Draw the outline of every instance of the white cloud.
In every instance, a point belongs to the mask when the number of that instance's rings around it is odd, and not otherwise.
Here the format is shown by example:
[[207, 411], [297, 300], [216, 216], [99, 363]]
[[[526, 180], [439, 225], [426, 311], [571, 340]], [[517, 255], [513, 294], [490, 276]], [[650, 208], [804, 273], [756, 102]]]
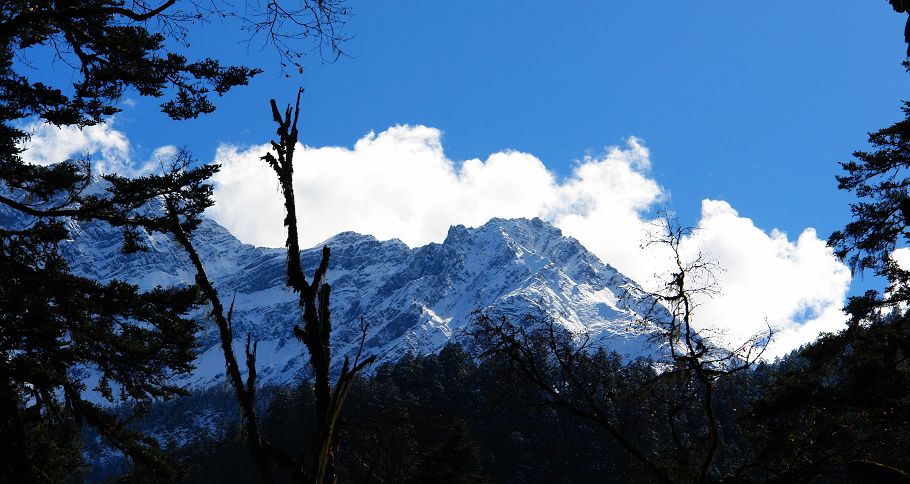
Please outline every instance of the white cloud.
[[[353, 150], [335, 147], [317, 148], [301, 147], [296, 154], [295, 179], [302, 246], [313, 245], [341, 231], [352, 230], [382, 238], [398, 238], [413, 246], [443, 240], [450, 224], [480, 225], [493, 216], [517, 217], [544, 212], [558, 200], [558, 186], [552, 174], [533, 156], [515, 152], [496, 153], [485, 161], [469, 160], [458, 167], [444, 155], [440, 142], [440, 131], [431, 128], [398, 126], [377, 135], [371, 133], [358, 141]], [[210, 210], [212, 216], [243, 240], [261, 245], [280, 246], [284, 241], [282, 220], [284, 216], [274, 174], [259, 158], [268, 148], [264, 145], [245, 149], [222, 145], [214, 161], [223, 165], [221, 172], [215, 176], [217, 204]]]
[[[641, 141], [631, 137], [624, 148], [612, 147], [599, 156], [588, 156], [578, 162], [569, 178], [560, 181], [533, 155], [514, 151], [496, 152], [484, 160], [472, 159], [458, 164], [444, 155], [440, 130], [421, 126], [398, 126], [360, 138], [352, 149], [337, 147], [298, 147], [295, 182], [303, 246], [312, 246], [339, 232], [349, 230], [371, 234], [381, 239], [398, 238], [413, 247], [443, 240], [450, 224], [481, 225], [492, 217], [540, 217], [550, 221], [625, 274], [646, 285], [671, 268], [666, 254], [640, 248], [653, 226], [653, 211], [668, 200], [665, 189], [650, 177], [650, 153]], [[722, 294], [699, 307], [698, 319], [704, 326], [725, 331], [730, 341], [742, 340], [770, 324], [780, 329], [771, 353], [777, 355], [814, 339], [820, 332], [838, 330], [846, 319], [840, 311], [851, 276], [810, 227], [792, 241], [776, 229], [766, 233], [723, 201], [704, 200], [697, 232], [683, 241], [684, 254], [707, 253], [725, 270], [718, 274]], [[283, 246], [283, 212], [275, 176], [259, 157], [269, 148], [265, 145], [249, 147], [220, 146], [215, 161], [224, 167], [215, 177], [217, 203], [208, 213], [244, 241], [267, 246]], [[91, 153], [96, 172], [135, 175], [157, 172], [177, 150], [172, 146], [159, 147], [147, 160], [136, 161], [127, 136], [110, 123], [81, 129], [35, 124], [25, 127], [32, 137], [25, 145], [24, 160], [44, 165]], [[910, 260], [910, 249], [894, 253], [899, 260]]]
[[140, 162], [131, 164], [125, 173], [129, 176], [138, 176], [152, 174], [158, 174], [166, 172], [170, 162], [178, 154], [178, 148], [173, 145], [164, 145], [155, 149], [147, 160]]
[[113, 128], [112, 122], [79, 129], [74, 126], [59, 127], [45, 123], [33, 123], [24, 127], [24, 131], [30, 134], [30, 138], [22, 146], [25, 150], [22, 154], [23, 160], [29, 163], [45, 165], [80, 157], [87, 153], [93, 155], [94, 169], [101, 173], [120, 172], [126, 171], [132, 166], [130, 144], [125, 134]]
[[891, 256], [893, 260], [897, 263], [898, 267], [904, 270], [910, 270], [910, 248], [903, 247], [905, 248], [899, 248], [892, 251]]
[[669, 267], [658, 262], [662, 259], [643, 252], [641, 246], [653, 228], [653, 221], [647, 216], [660, 204], [666, 201], [667, 196], [664, 189], [648, 176], [650, 168], [649, 151], [637, 138], [629, 138], [626, 150], [611, 146], [601, 158], [586, 157], [576, 166], [572, 176], [560, 185], [556, 203], [551, 208], [550, 212], [541, 215], [563, 230], [565, 234], [575, 237], [602, 259], [641, 283], [651, 280], [654, 273], [663, 272]]
[[[494, 153], [484, 160], [472, 159], [459, 164], [447, 158], [442, 147], [440, 130], [421, 126], [396, 126], [378, 134], [371, 133], [359, 140], [352, 149], [337, 147], [298, 147], [295, 169], [295, 185], [303, 246], [312, 246], [338, 232], [348, 230], [371, 234], [381, 239], [398, 238], [412, 246], [443, 240], [450, 224], [478, 226], [492, 217], [543, 217], [578, 239], [602, 259], [638, 281], [649, 281], [669, 268], [669, 259], [639, 247], [652, 227], [653, 211], [668, 198], [664, 189], [649, 176], [650, 154], [641, 141], [630, 137], [625, 148], [611, 147], [603, 155], [581, 159], [570, 177], [560, 182], [534, 155], [512, 151]], [[792, 241], [779, 231], [766, 232], [738, 214], [727, 202], [704, 200], [698, 232], [683, 242], [684, 253], [709, 253], [725, 270], [719, 275], [723, 294], [700, 307], [700, 319], [707, 326], [724, 330], [731, 341], [743, 339], [770, 324], [781, 329], [771, 354], [778, 355], [815, 338], [820, 332], [838, 330], [846, 320], [841, 311], [851, 275], [810, 227]], [[217, 202], [209, 214], [246, 242], [271, 246], [283, 245], [283, 212], [274, 175], [259, 157], [267, 151], [267, 145], [249, 147], [221, 146], [214, 161], [224, 166], [215, 178]]]
[[777, 229], [767, 233], [756, 227], [750, 219], [742, 217], [725, 201], [704, 200], [697, 232], [683, 243], [690, 253], [696, 250], [714, 257], [723, 269], [717, 276], [722, 294], [702, 307], [699, 318], [705, 323], [727, 331], [731, 341], [737, 341], [761, 331], [769, 324], [779, 330], [770, 354], [780, 354], [812, 340], [821, 332], [831, 332], [842, 328], [846, 318], [841, 311], [851, 277], [849, 269], [834, 257], [831, 251], [811, 227], [806, 229], [793, 242]]
[[86, 155], [90, 156], [93, 170], [99, 174], [117, 173], [126, 176], [136, 176], [162, 172], [168, 160], [176, 154], [177, 148], [171, 145], [158, 147], [147, 160], [134, 160], [135, 153], [126, 134], [114, 128], [115, 118], [110, 118], [104, 123], [79, 129], [75, 126], [66, 126], [58, 127], [44, 122], [35, 122], [25, 125], [22, 129], [30, 136], [21, 146], [24, 150], [21, 156], [25, 162], [34, 164], [47, 165], [73, 159], [79, 159]]

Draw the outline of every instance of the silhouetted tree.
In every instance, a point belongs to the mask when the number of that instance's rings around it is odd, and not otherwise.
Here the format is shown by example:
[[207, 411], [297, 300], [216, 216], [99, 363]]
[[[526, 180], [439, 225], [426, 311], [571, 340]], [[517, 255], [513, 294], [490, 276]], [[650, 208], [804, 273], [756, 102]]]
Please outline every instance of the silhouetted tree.
[[[654, 386], [655, 396], [668, 406], [667, 421], [676, 446], [677, 463], [686, 480], [701, 482], [718, 477], [715, 461], [721, 443], [720, 426], [717, 413], [715, 393], [720, 380], [750, 369], [760, 361], [773, 336], [772, 328], [751, 336], [742, 342], [716, 341], [709, 325], [704, 324], [696, 331], [696, 315], [699, 298], [715, 296], [718, 290], [715, 274], [722, 269], [712, 259], [701, 253], [687, 259], [680, 251], [684, 238], [692, 234], [693, 229], [682, 227], [674, 217], [666, 213], [653, 236], [645, 245], [667, 247], [670, 251], [674, 268], [663, 282], [663, 288], [652, 295], [655, 305], [645, 318], [645, 323], [655, 330], [651, 340], [665, 353], [661, 363], [665, 364], [656, 381], [670, 384]], [[684, 442], [676, 436], [680, 434], [679, 423], [687, 418], [692, 426], [691, 409], [686, 408], [694, 403], [699, 412], [694, 418], [695, 428], [689, 429], [688, 438], [694, 442]], [[693, 445], [695, 440], [703, 440], [706, 446]]]
[[834, 232], [828, 240], [837, 255], [848, 263], [854, 272], [868, 270], [888, 282], [884, 292], [869, 290], [863, 295], [850, 297], [845, 309], [849, 317], [847, 328], [835, 334], [824, 335], [815, 342], [801, 349], [774, 373], [765, 397], [756, 403], [756, 415], [770, 443], [765, 450], [779, 456], [786, 454], [785, 464], [775, 469], [780, 475], [807, 478], [824, 473], [870, 470], [872, 465], [879, 472], [893, 471], [893, 479], [906, 478], [902, 470], [910, 464], [896, 449], [905, 446], [910, 420], [905, 410], [910, 399], [906, 361], [910, 353], [907, 306], [910, 301], [910, 273], [897, 262], [895, 251], [910, 241], [910, 178], [905, 174], [910, 165], [910, 104], [904, 103], [904, 120], [869, 135], [873, 151], [856, 151], [853, 160], [840, 164], [846, 173], [837, 177], [840, 189], [852, 192], [860, 199], [851, 205], [852, 219], [843, 230]]
[[828, 241], [840, 258], [846, 260], [854, 271], [870, 270], [887, 281], [888, 286], [884, 293], [870, 291], [862, 296], [850, 298], [847, 308], [852, 324], [857, 325], [877, 309], [897, 306], [910, 301], [910, 273], [897, 263], [894, 251], [900, 246], [905, 246], [910, 240], [910, 177], [905, 174], [910, 165], [910, 102], [903, 105], [904, 119], [869, 135], [869, 142], [876, 150], [871, 152], [859, 151], [854, 153], [855, 159], [840, 164], [847, 174], [837, 177], [839, 188], [856, 194], [861, 201], [851, 204], [853, 219], [842, 231], [833, 232]]
[[904, 450], [910, 443], [910, 390], [910, 369], [906, 364], [910, 342], [910, 318], [905, 312], [872, 319], [835, 334], [823, 335], [772, 369], [759, 398], [751, 406], [751, 417], [757, 424], [751, 437], [760, 444], [760, 461], [766, 463], [760, 471], [763, 477], [787, 481], [808, 481], [819, 476], [858, 474], [860, 478], [874, 467], [880, 473], [891, 470], [892, 479], [885, 482], [910, 482], [901, 469], [907, 469], [910, 462]]
[[270, 443], [262, 434], [255, 410], [256, 390], [256, 344], [248, 334], [245, 349], [247, 376], [243, 378], [232, 344], [234, 338], [231, 321], [233, 301], [226, 312], [215, 288], [207, 276], [202, 262], [181, 224], [179, 199], [167, 199], [167, 209], [171, 222], [170, 228], [176, 239], [188, 254], [196, 272], [196, 281], [202, 293], [212, 303], [212, 313], [219, 330], [222, 351], [225, 357], [228, 379], [233, 387], [243, 415], [246, 435], [261, 478], [266, 481], [272, 481], [272, 464], [282, 467], [296, 480], [334, 483], [337, 479], [335, 455], [340, 445], [340, 413], [345, 400], [357, 374], [376, 359], [373, 355], [360, 360], [367, 329], [363, 325], [359, 350], [353, 361], [345, 357], [339, 376], [333, 386], [331, 377], [332, 363], [330, 338], [332, 329], [329, 302], [331, 287], [325, 279], [330, 257], [329, 246], [323, 247], [321, 260], [309, 282], [301, 264], [296, 209], [293, 187], [293, 159], [298, 139], [297, 123], [300, 111], [300, 90], [294, 107], [288, 106], [282, 114], [274, 99], [270, 101], [273, 117], [278, 126], [278, 139], [271, 143], [273, 151], [261, 157], [276, 173], [284, 200], [287, 256], [286, 285], [299, 296], [298, 302], [301, 312], [301, 325], [294, 325], [293, 334], [306, 346], [314, 379], [313, 389], [316, 413], [315, 433], [311, 448], [310, 466], [304, 458], [294, 457]]
[[[217, 166], [196, 166], [187, 152], [180, 152], [166, 174], [136, 178], [106, 172], [92, 190], [91, 159], [63, 160], [47, 167], [25, 163], [22, 148], [29, 135], [23, 126], [30, 121], [80, 128], [99, 124], [118, 111], [117, 102], [127, 92], [162, 99], [161, 110], [174, 120], [189, 119], [215, 110], [211, 97], [245, 84], [261, 70], [244, 66], [225, 66], [211, 57], [192, 61], [174, 49], [189, 47], [189, 25], [214, 17], [235, 19], [254, 36], [258, 35], [278, 48], [285, 62], [296, 62], [302, 52], [287, 42], [305, 37], [339, 55], [340, 27], [348, 13], [342, 0], [301, 1], [292, 8], [278, 1], [251, 2], [241, 11], [222, 1], [167, 0], [154, 4], [141, 0], [11, 0], [0, 3], [0, 205], [5, 209], [0, 234], [0, 353], [1, 447], [0, 480], [19, 482], [61, 480], [81, 464], [78, 443], [82, 424], [94, 426], [114, 447], [128, 454], [137, 466], [158, 466], [158, 472], [168, 471], [154, 441], [128, 430], [120, 421], [83, 399], [82, 371], [95, 370], [101, 377], [96, 389], [109, 400], [167, 398], [183, 392], [167, 383], [172, 374], [190, 371], [196, 323], [184, 316], [195, 300], [194, 288], [145, 291], [121, 282], [99, 283], [72, 274], [60, 254], [60, 244], [71, 237], [69, 221], [80, 223], [102, 222], [122, 228], [124, 252], [143, 250], [141, 232], [193, 232], [201, 214], [211, 203], [211, 187], [203, 183], [217, 170]], [[33, 79], [34, 67], [27, 57], [36, 52], [58, 61], [53, 68], [69, 68], [69, 82], [56, 85]], [[161, 211], [161, 200], [167, 201], [169, 213]]]
[[[868, 135], [873, 151], [855, 151], [853, 160], [840, 164], [845, 173], [837, 177], [839, 189], [854, 193], [860, 199], [851, 205], [852, 219], [843, 230], [835, 231], [828, 240], [838, 257], [847, 262], [854, 273], [868, 270], [888, 283], [884, 291], [869, 290], [863, 295], [850, 297], [845, 310], [849, 318], [847, 328], [834, 334], [826, 334], [791, 355], [769, 373], [762, 396], [753, 406], [753, 417], [758, 424], [756, 440], [762, 443], [762, 460], [768, 464], [763, 475], [783, 480], [809, 480], [822, 475], [848, 476], [874, 482], [910, 482], [906, 471], [910, 465], [904, 451], [910, 431], [910, 416], [906, 411], [910, 398], [910, 374], [906, 363], [910, 353], [910, 327], [907, 310], [910, 299], [910, 273], [897, 262], [896, 250], [910, 243], [910, 178], [906, 173], [910, 165], [910, 103], [903, 102], [904, 119]], [[910, 4], [902, 0], [889, 0], [893, 10], [907, 14]], [[904, 39], [910, 56], [910, 22], [908, 18]]]
[[[163, 230], [166, 218], [146, 212], [150, 201], [161, 195], [179, 193], [185, 200], [181, 208], [184, 230], [193, 230], [211, 192], [200, 183], [213, 171], [209, 167], [187, 170], [180, 168], [165, 176], [129, 180], [112, 174], [105, 177], [106, 191], [101, 195], [81, 193], [87, 178], [67, 193], [56, 183], [69, 183], [79, 179], [73, 165], [34, 169], [41, 175], [23, 180], [24, 189], [8, 180], [0, 202], [7, 204], [6, 221], [0, 231], [0, 270], [5, 284], [0, 285], [0, 377], [4, 410], [0, 415], [0, 427], [3, 431], [4, 461], [0, 474], [16, 481], [61, 480], [81, 463], [78, 444], [82, 424], [94, 427], [112, 446], [128, 455], [141, 470], [156, 466], [161, 475], [173, 466], [166, 464], [155, 442], [125, 428], [120, 421], [83, 397], [84, 390], [95, 390], [107, 400], [168, 398], [185, 392], [168, 383], [173, 374], [188, 372], [195, 356], [194, 337], [198, 325], [184, 315], [197, 300], [193, 288], [140, 290], [135, 286], [118, 281], [100, 283], [71, 273], [60, 251], [60, 244], [71, 237], [64, 220], [103, 221], [124, 228], [124, 250], [136, 250], [136, 230]], [[95, 388], [86, 388], [83, 377], [90, 370], [100, 377]], [[23, 171], [33, 171], [34, 167], [22, 164]]]

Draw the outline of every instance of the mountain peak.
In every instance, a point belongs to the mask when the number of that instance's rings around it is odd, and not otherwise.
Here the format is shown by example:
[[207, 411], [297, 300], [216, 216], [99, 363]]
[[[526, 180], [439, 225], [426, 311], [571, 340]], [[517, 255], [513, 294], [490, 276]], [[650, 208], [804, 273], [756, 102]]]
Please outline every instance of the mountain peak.
[[562, 237], [561, 230], [538, 217], [530, 219], [526, 218], [505, 218], [493, 217], [485, 224], [478, 228], [482, 229], [498, 228], [510, 233], [534, 233], [550, 237]]
[[[527, 314], [545, 314], [572, 334], [586, 333], [605, 347], [633, 357], [651, 353], [646, 334], [634, 323], [653, 302], [635, 283], [595, 257], [580, 244], [541, 218], [494, 218], [479, 227], [451, 226], [444, 242], [411, 249], [397, 239], [381, 241], [372, 236], [345, 231], [300, 254], [305, 270], [311, 270], [318, 265], [323, 244], [333, 248], [327, 279], [332, 284], [333, 352], [339, 361], [356, 353], [360, 340], [360, 318], [369, 325], [364, 351], [383, 361], [393, 361], [407, 353], [424, 354], [438, 351], [470, 328], [476, 310], [520, 319]], [[193, 237], [211, 279], [219, 292], [236, 294], [233, 319], [235, 335], [250, 335], [259, 342], [258, 370], [260, 381], [279, 384], [296, 380], [308, 372], [306, 349], [290, 336], [300, 317], [296, 295], [285, 287], [285, 251], [243, 244], [209, 219]], [[121, 255], [115, 230], [103, 224], [89, 224], [64, 248], [76, 272], [103, 280], [120, 279], [146, 286], [190, 283], [193, 279], [191, 268], [179, 248], [165, 236], [155, 235], [153, 252]], [[204, 349], [196, 361], [197, 370], [180, 384], [209, 386], [223, 380], [224, 366], [216, 330], [204, 322], [199, 344]]]
[[451, 226], [443, 245], [462, 243], [470, 238], [479, 237], [502, 239], [522, 247], [540, 250], [550, 242], [557, 241], [563, 237], [561, 230], [536, 217], [532, 219], [522, 218], [493, 218], [481, 226], [474, 228], [468, 228], [463, 225]]
[[346, 245], [355, 244], [367, 241], [377, 241], [377, 239], [371, 235], [367, 235], [352, 231], [346, 231], [335, 234], [310, 248], [314, 249], [320, 249], [324, 246], [328, 246], [331, 248], [338, 245]]

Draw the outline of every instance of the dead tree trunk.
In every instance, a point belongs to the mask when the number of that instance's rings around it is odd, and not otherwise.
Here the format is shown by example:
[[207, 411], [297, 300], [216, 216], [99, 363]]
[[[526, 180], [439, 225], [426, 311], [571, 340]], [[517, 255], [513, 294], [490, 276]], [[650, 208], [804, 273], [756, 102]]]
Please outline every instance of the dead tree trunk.
[[[333, 389], [331, 381], [331, 322], [329, 304], [331, 288], [325, 279], [330, 257], [330, 247], [323, 247], [321, 261], [314, 274], [312, 281], [307, 281], [301, 264], [296, 209], [293, 184], [293, 158], [298, 138], [297, 123], [300, 111], [300, 89], [294, 107], [288, 106], [282, 115], [274, 99], [270, 102], [274, 121], [278, 124], [278, 140], [270, 142], [275, 153], [267, 153], [262, 157], [277, 175], [283, 196], [286, 213], [284, 223], [287, 229], [287, 285], [299, 295], [299, 304], [303, 312], [301, 325], [294, 326], [294, 335], [307, 346], [310, 357], [310, 365], [314, 373], [314, 393], [316, 405], [317, 423], [312, 452], [313, 477], [317, 483], [336, 483], [335, 453], [340, 445], [338, 423], [341, 409], [355, 375], [374, 361], [373, 355], [360, 362], [360, 350], [353, 363], [345, 358], [339, 378]], [[366, 336], [366, 330], [362, 327], [361, 350]]]
[[330, 257], [330, 248], [323, 247], [321, 260], [311, 281], [307, 281], [301, 262], [298, 238], [298, 225], [293, 187], [293, 159], [298, 135], [297, 126], [301, 89], [293, 110], [289, 105], [282, 116], [275, 101], [271, 100], [273, 118], [278, 125], [278, 140], [271, 143], [274, 153], [268, 153], [262, 157], [276, 173], [282, 190], [286, 212], [284, 223], [287, 231], [287, 286], [298, 294], [302, 324], [295, 325], [292, 333], [306, 345], [314, 378], [314, 393], [316, 405], [316, 429], [312, 444], [311, 465], [307, 465], [303, 451], [298, 459], [270, 444], [261, 433], [255, 411], [256, 383], [256, 344], [248, 334], [245, 349], [247, 379], [243, 378], [232, 345], [233, 340], [232, 323], [233, 302], [226, 313], [215, 288], [206, 274], [202, 261], [182, 227], [178, 214], [179, 200], [169, 198], [166, 202], [170, 224], [170, 232], [188, 255], [196, 273], [196, 281], [201, 293], [212, 303], [212, 315], [218, 328], [227, 369], [227, 377], [235, 392], [243, 416], [245, 432], [261, 479], [266, 482], [272, 482], [273, 467], [283, 468], [297, 482], [336, 483], [337, 479], [335, 456], [340, 445], [339, 418], [344, 401], [356, 375], [375, 360], [374, 355], [361, 360], [367, 329], [361, 321], [361, 339], [358, 352], [353, 362], [345, 358], [338, 378], [333, 387], [331, 379], [331, 326], [329, 300], [331, 288], [325, 279]]

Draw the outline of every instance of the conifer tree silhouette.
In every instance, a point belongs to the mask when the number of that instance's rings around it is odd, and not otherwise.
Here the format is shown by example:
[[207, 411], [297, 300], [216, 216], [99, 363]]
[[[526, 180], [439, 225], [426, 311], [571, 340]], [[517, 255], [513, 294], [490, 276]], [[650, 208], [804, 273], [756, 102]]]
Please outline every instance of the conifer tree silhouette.
[[[91, 157], [56, 161], [50, 165], [28, 163], [25, 156], [29, 122], [79, 129], [102, 124], [119, 111], [118, 102], [129, 93], [161, 100], [160, 109], [172, 120], [190, 119], [215, 111], [214, 98], [246, 84], [262, 71], [257, 67], [226, 65], [213, 58], [189, 59], [175, 49], [189, 46], [189, 25], [228, 17], [275, 47], [285, 67], [297, 63], [302, 54], [291, 41], [308, 39], [337, 59], [344, 36], [339, 31], [349, 13], [344, 0], [302, 0], [293, 8], [283, 1], [250, 1], [242, 11], [228, 1], [161, 0], [75, 0], [61, 1], [15, 0], [0, 2], [0, 205], [10, 216], [0, 227], [0, 435], [0, 482], [64, 481], [83, 465], [79, 439], [83, 425], [93, 426], [110, 445], [126, 454], [137, 470], [131, 478], [152, 475], [161, 480], [174, 479], [178, 471], [159, 449], [155, 440], [127, 429], [123, 422], [84, 398], [80, 371], [92, 367], [100, 377], [96, 391], [113, 402], [169, 398], [186, 392], [168, 383], [173, 375], [191, 371], [197, 323], [185, 315], [195, 302], [196, 288], [143, 290], [116, 280], [103, 283], [73, 274], [60, 252], [76, 224], [103, 223], [121, 229], [124, 252], [144, 251], [142, 233], [177, 233], [189, 238], [211, 201], [212, 189], [205, 181], [219, 169], [213, 165], [198, 166], [186, 150], [178, 153], [166, 174], [129, 178], [122, 173], [93, 173]], [[35, 79], [36, 66], [28, 63], [29, 52], [50, 52], [54, 70], [67, 72], [52, 81]], [[162, 199], [169, 205], [167, 214], [155, 210]]]

